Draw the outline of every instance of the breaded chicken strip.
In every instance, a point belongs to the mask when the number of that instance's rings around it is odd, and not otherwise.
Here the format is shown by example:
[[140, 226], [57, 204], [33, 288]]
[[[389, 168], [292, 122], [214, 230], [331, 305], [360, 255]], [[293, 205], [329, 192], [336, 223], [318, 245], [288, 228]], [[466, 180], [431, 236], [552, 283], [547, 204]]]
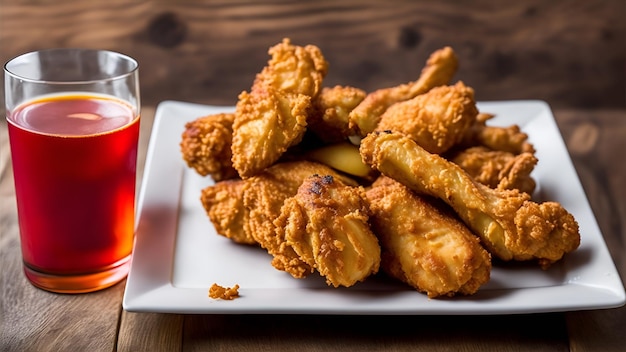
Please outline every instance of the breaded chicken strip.
[[282, 206], [286, 199], [295, 195], [303, 181], [310, 176], [315, 174], [332, 175], [337, 179], [349, 184], [356, 185], [354, 181], [340, 175], [329, 167], [319, 163], [307, 161], [279, 162], [250, 178], [245, 180], [243, 190], [243, 204], [249, 213], [248, 221], [243, 222], [244, 230], [248, 233], [264, 248], [274, 257], [272, 263], [275, 268], [288, 272], [295, 277], [303, 277], [312, 272], [313, 268], [301, 260], [291, 247], [287, 245], [284, 237], [277, 235], [276, 227], [273, 222], [280, 215]]
[[201, 193], [201, 202], [217, 233], [232, 240], [237, 243], [254, 245], [252, 244], [258, 244], [254, 239], [244, 228], [244, 224], [248, 221], [250, 211], [243, 206], [243, 191], [244, 181], [239, 179], [232, 179], [215, 183], [214, 185], [204, 188]]
[[546, 268], [563, 257], [563, 255], [576, 249], [581, 242], [577, 221], [557, 202], [534, 203], [530, 199], [530, 195], [516, 190], [500, 190], [492, 189], [475, 181], [459, 166], [435, 154], [429, 153], [412, 140], [399, 134], [379, 132], [374, 132], [361, 141], [360, 151], [365, 163], [377, 169], [383, 174], [395, 179], [415, 191], [439, 198], [451, 206], [470, 229], [479, 236], [488, 250], [494, 255], [503, 260], [537, 260], [542, 268]]
[[430, 197], [420, 196], [395, 180], [382, 175], [366, 193], [370, 205], [372, 229], [379, 239], [382, 249], [382, 269], [388, 274], [406, 283], [431, 297], [475, 294], [480, 286], [489, 281], [491, 268], [491, 256], [480, 244], [478, 237], [471, 233], [464, 224], [448, 211], [436, 206]]
[[476, 122], [467, 130], [460, 144], [466, 147], [479, 146], [483, 146], [492, 150], [508, 152], [517, 155], [523, 153], [528, 153], [535, 154], [534, 146], [528, 140], [528, 135], [522, 131], [518, 125], [512, 125], [507, 127], [491, 126], [487, 125], [488, 120], [494, 117], [493, 115], [481, 113], [477, 116]]
[[526, 152], [516, 155], [512, 153], [504, 151], [495, 151], [481, 146], [460, 150], [448, 158], [467, 172], [476, 181], [492, 188], [505, 189], [517, 189], [528, 194], [532, 194], [536, 186], [536, 183], [531, 174], [538, 161], [536, 157], [531, 153]]
[[316, 270], [325, 278], [328, 285], [350, 287], [378, 271], [380, 263], [380, 246], [368, 223], [369, 213], [363, 187], [348, 186], [329, 175], [314, 175], [306, 179], [299, 188], [296, 195], [286, 200], [280, 215], [274, 222], [279, 238], [284, 238], [289, 246], [296, 252], [300, 259]]
[[238, 177], [237, 171], [233, 168], [231, 160], [232, 155], [231, 149], [233, 126], [235, 115], [231, 113], [222, 113], [200, 117], [185, 124], [185, 129], [182, 135], [180, 145], [182, 156], [187, 165], [203, 176], [210, 175], [216, 182], [227, 179]]
[[260, 88], [255, 88], [252, 93], [241, 92], [236, 108], [237, 112], [234, 127], [232, 147], [232, 163], [242, 178], [248, 178], [262, 171], [273, 164], [286, 152], [288, 148], [300, 142], [306, 130], [306, 121], [311, 108], [310, 97], [303, 95], [289, 95], [269, 88], [264, 90]]
[[365, 91], [354, 87], [337, 85], [333, 87], [324, 87], [313, 103], [315, 111], [308, 123], [308, 129], [314, 133], [322, 142], [329, 143], [334, 143], [344, 141], [355, 134], [349, 127], [349, 113], [367, 96]]
[[457, 69], [458, 65], [458, 60], [456, 55], [452, 48], [445, 47], [432, 53], [428, 59], [417, 81], [411, 82], [397, 86], [388, 88], [380, 89], [368, 94], [365, 98], [350, 114], [350, 127], [363, 137], [374, 130], [378, 124], [383, 113], [393, 104], [413, 98], [428, 91], [437, 86], [449, 84]]
[[252, 176], [275, 163], [288, 148], [300, 142], [306, 130], [307, 118], [312, 111], [312, 100], [319, 94], [323, 79], [327, 72], [328, 65], [319, 49], [311, 44], [304, 47], [292, 45], [287, 39], [269, 49], [269, 53], [272, 57], [266, 66], [256, 77], [250, 92], [242, 92], [236, 105], [235, 121], [233, 125], [232, 156], [233, 165], [243, 179]]
[[384, 112], [376, 129], [378, 131], [388, 131], [399, 132], [408, 136], [415, 141], [423, 148], [432, 153], [440, 154], [445, 152], [455, 145], [459, 143], [466, 134], [469, 127], [475, 123], [478, 112], [474, 98], [474, 90], [460, 82], [454, 85], [436, 87], [425, 93], [408, 100], [394, 104]]

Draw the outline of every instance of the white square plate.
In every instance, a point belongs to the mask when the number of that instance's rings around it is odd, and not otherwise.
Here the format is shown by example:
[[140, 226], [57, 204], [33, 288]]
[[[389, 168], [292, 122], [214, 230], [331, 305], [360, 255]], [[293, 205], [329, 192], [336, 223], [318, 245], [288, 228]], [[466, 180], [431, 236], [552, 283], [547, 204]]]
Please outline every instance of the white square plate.
[[[138, 201], [138, 213], [135, 246], [122, 307], [128, 311], [145, 312], [227, 314], [433, 314], [437, 315], [534, 313], [619, 307], [625, 303], [624, 287], [613, 263], [550, 109], [544, 101], [480, 102], [479, 111], [497, 115], [489, 124], [505, 126], [517, 124], [528, 134], [537, 151], [539, 162], [533, 174], [539, 186], [533, 197], [537, 201], [553, 200], [561, 203], [578, 220], [582, 239], [580, 247], [545, 272], [534, 265], [494, 265], [490, 281], [473, 296], [438, 299], [428, 299], [426, 295], [379, 275], [349, 288], [332, 288], [327, 286], [322, 278], [314, 274], [305, 279], [298, 280], [271, 267], [269, 254], [259, 248], [238, 245], [216, 233], [199, 200], [201, 190], [214, 182], [186, 167], [181, 155], [179, 145], [185, 123], [204, 115], [234, 110], [234, 107], [217, 107], [165, 100], [158, 106], [149, 146], [143, 180]], [[240, 297], [231, 301], [215, 300], [208, 297], [208, 289], [214, 283], [228, 287], [240, 284]]]

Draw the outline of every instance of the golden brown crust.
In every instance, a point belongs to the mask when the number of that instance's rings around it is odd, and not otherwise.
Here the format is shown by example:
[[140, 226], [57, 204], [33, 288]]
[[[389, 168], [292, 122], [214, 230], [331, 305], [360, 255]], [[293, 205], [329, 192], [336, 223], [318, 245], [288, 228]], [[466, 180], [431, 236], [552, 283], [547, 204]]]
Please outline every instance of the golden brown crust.
[[253, 93], [241, 92], [236, 108], [236, 117], [233, 127], [232, 148], [232, 164], [242, 178], [247, 178], [259, 173], [276, 162], [286, 152], [288, 148], [300, 142], [306, 130], [306, 121], [311, 107], [309, 96], [301, 95], [288, 95], [270, 88], [266, 89], [254, 89]]
[[415, 191], [439, 198], [451, 206], [468, 227], [482, 239], [483, 243], [492, 254], [503, 260], [537, 260], [543, 268], [561, 259], [563, 255], [576, 249], [580, 243], [578, 225], [573, 216], [557, 203], [549, 202], [538, 204], [531, 201], [529, 194], [513, 190], [492, 189], [475, 181], [457, 165], [435, 154], [430, 154], [410, 139], [399, 134], [375, 132], [362, 140], [360, 151], [366, 163], [376, 168], [385, 175], [395, 179]]
[[312, 97], [316, 97], [321, 90], [323, 80], [328, 71], [328, 64], [319, 48], [313, 45], [300, 46], [292, 44], [289, 38], [285, 38], [281, 42], [269, 48], [268, 53], [271, 57], [268, 63], [256, 77], [253, 86], [258, 87], [262, 86], [269, 87], [281, 92], [291, 94], [300, 94]]
[[232, 287], [224, 287], [214, 283], [210, 288], [208, 294], [209, 297], [215, 299], [232, 300], [239, 297], [239, 285], [237, 284]]
[[312, 272], [312, 268], [302, 261], [286, 243], [285, 239], [281, 236], [277, 236], [276, 227], [273, 222], [280, 214], [285, 200], [295, 195], [303, 181], [310, 176], [316, 174], [329, 174], [350, 184], [355, 184], [355, 182], [338, 174], [329, 167], [319, 163], [306, 161], [276, 163], [257, 175], [245, 180], [243, 200], [243, 204], [249, 211], [248, 221], [244, 222], [244, 229], [264, 248], [274, 257], [272, 263], [277, 269], [290, 272], [294, 277], [303, 277]]
[[513, 125], [505, 127], [493, 126], [486, 125], [487, 119], [477, 119], [475, 124], [470, 127], [460, 144], [462, 147], [483, 146], [496, 151], [505, 151], [517, 155], [523, 153], [528, 153], [535, 154], [534, 146], [528, 140], [528, 135], [522, 131], [518, 125]]
[[337, 85], [333, 87], [324, 87], [313, 103], [315, 111], [308, 123], [308, 129], [312, 131], [322, 141], [326, 143], [333, 143], [343, 141], [356, 134], [349, 126], [349, 113], [367, 96], [365, 91], [354, 87]]
[[450, 160], [462, 168], [476, 181], [492, 188], [507, 189], [517, 189], [528, 194], [532, 194], [536, 186], [536, 183], [531, 174], [538, 161], [536, 157], [531, 153], [526, 152], [516, 155], [512, 153], [504, 151], [495, 151], [484, 147], [481, 146], [477, 147], [472, 147], [458, 152], [451, 156]]
[[453, 49], [449, 47], [445, 47], [432, 53], [428, 59], [425, 66], [422, 71], [418, 80], [397, 86], [377, 90], [368, 94], [365, 98], [350, 114], [350, 127], [356, 131], [363, 137], [375, 130], [382, 115], [389, 107], [396, 103], [410, 99], [424, 93], [437, 86], [449, 84], [457, 69], [458, 65], [458, 59]]
[[[361, 89], [347, 86], [321, 87], [329, 66], [317, 46], [295, 46], [287, 39], [269, 49], [271, 60], [256, 76], [250, 90], [240, 93], [235, 113], [200, 118], [187, 124], [180, 145], [184, 161], [202, 175], [210, 175], [218, 183], [202, 190], [201, 201], [217, 232], [239, 243], [259, 245], [272, 255], [272, 265], [297, 277], [304, 277], [317, 269], [332, 286], [349, 286], [375, 272], [381, 264], [389, 274], [434, 297], [474, 293], [488, 279], [490, 263], [468, 231], [472, 231], [481, 238], [487, 250], [503, 260], [536, 260], [544, 269], [580, 244], [576, 220], [556, 202], [534, 203], [529, 198], [535, 184], [530, 174], [537, 161], [534, 148], [519, 126], [497, 127], [486, 125], [493, 115], [477, 111], [472, 90], [461, 82], [448, 87], [457, 67], [457, 59], [452, 48], [444, 48], [431, 54], [417, 81], [365, 94]], [[376, 212], [369, 220], [382, 236], [382, 264], [371, 261], [378, 247], [365, 234], [369, 233], [367, 214]], [[355, 176], [364, 188], [382, 172], [398, 181], [382, 176], [370, 191], [373, 200], [371, 206], [363, 206], [364, 190], [352, 179], [330, 167]], [[451, 215], [437, 202], [431, 203], [416, 191], [443, 199], [457, 214]], [[332, 183], [318, 177], [308, 178], [314, 175], [331, 175]], [[363, 137], [360, 150], [354, 146]], [[443, 153], [451, 162], [433, 153]], [[305, 158], [325, 163], [306, 162]]]
[[272, 57], [264, 68], [256, 77], [250, 92], [242, 92], [236, 105], [235, 120], [233, 125], [232, 160], [234, 167], [242, 178], [249, 178], [275, 163], [288, 149], [301, 141], [306, 130], [307, 118], [312, 112], [312, 101], [320, 92], [323, 79], [327, 72], [328, 65], [318, 48], [311, 45], [304, 47], [292, 45], [288, 39], [285, 40], [269, 49], [269, 53]]
[[388, 274], [406, 283], [431, 297], [474, 294], [490, 278], [491, 260], [489, 253], [481, 246], [478, 238], [469, 231], [462, 222], [428, 198], [420, 196], [395, 180], [383, 176], [377, 180], [367, 192], [367, 197], [370, 204], [372, 228], [378, 237], [383, 248], [382, 267]]
[[279, 237], [284, 238], [301, 260], [319, 272], [326, 279], [326, 283], [335, 287], [342, 286], [349, 287], [377, 272], [380, 264], [380, 247], [376, 238], [369, 227], [369, 213], [363, 188], [348, 186], [329, 175], [313, 175], [305, 180], [299, 188], [296, 195], [286, 200], [280, 215], [274, 222]]
[[423, 148], [432, 153], [440, 154], [445, 152], [460, 142], [467, 132], [468, 128], [474, 124], [478, 113], [475, 102], [473, 89], [458, 81], [455, 85], [436, 87], [425, 93], [408, 100], [397, 103], [388, 108], [382, 116], [375, 131], [390, 131], [402, 133], [414, 140]]
[[219, 182], [211, 186], [204, 188], [201, 193], [201, 202], [217, 233], [238, 243], [251, 245], [258, 244], [254, 238], [245, 230], [243, 225], [248, 221], [249, 212], [243, 205], [243, 192], [244, 180], [236, 179]]
[[231, 113], [222, 113], [200, 117], [185, 124], [185, 128], [180, 145], [183, 160], [200, 175], [205, 176], [210, 175], [215, 181], [219, 181], [238, 177], [237, 171], [233, 167], [231, 160], [232, 155], [231, 150], [233, 126], [235, 115]]

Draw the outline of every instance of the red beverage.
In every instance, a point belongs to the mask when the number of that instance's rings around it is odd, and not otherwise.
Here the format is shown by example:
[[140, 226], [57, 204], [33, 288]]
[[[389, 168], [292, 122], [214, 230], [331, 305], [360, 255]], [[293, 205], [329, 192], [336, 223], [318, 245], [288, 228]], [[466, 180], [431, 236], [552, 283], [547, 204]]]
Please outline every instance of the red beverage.
[[[58, 292], [86, 292], [112, 285], [126, 275], [133, 243], [137, 146], [139, 131], [139, 117], [131, 106], [115, 98], [92, 95], [73, 94], [51, 96], [28, 102], [14, 109], [7, 117], [13, 164], [23, 256], [26, 274], [33, 283], [41, 287], [57, 286], [54, 290]], [[67, 288], [59, 287], [58, 280], [65, 280]], [[48, 280], [56, 283], [49, 285]]]

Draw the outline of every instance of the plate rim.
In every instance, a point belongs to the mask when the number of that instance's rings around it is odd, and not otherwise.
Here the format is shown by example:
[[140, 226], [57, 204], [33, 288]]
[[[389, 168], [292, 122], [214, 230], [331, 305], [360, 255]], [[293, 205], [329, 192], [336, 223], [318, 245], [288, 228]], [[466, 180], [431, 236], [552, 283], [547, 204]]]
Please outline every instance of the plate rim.
[[[566, 155], [565, 165], [572, 170], [577, 183], [574, 187], [584, 196], [583, 210], [591, 212], [591, 224], [587, 224], [599, 237], [594, 244], [606, 276], [602, 282], [577, 281], [576, 277], [569, 277], [562, 285], [543, 287], [492, 290], [480, 292], [480, 299], [463, 297], [430, 300], [427, 307], [404, 309], [402, 303], [409, 303], [417, 291], [409, 290], [397, 294], [398, 303], [390, 306], [366, 299], [329, 306], [319, 302], [331, 297], [336, 301], [338, 296], [331, 291], [303, 289], [298, 289], [296, 295], [302, 299], [316, 301], [306, 305], [285, 301], [284, 290], [240, 289], [241, 298], [233, 301], [213, 300], [207, 297], [208, 289], [182, 288], [173, 285], [174, 258], [184, 172], [188, 172], [181, 157], [171, 150], [174, 143], [178, 145], [184, 122], [197, 118], [200, 111], [206, 114], [234, 111], [234, 106], [217, 106], [170, 100], [166, 100], [158, 104], [148, 145], [143, 177], [138, 197], [135, 241], [122, 304], [124, 310], [131, 312], [186, 313], [201, 314], [344, 314], [393, 315], [486, 315], [551, 312], [599, 309], [620, 307], [626, 303], [626, 296], [623, 285], [599, 228], [550, 108], [544, 100], [529, 100], [483, 101], [477, 103], [479, 110], [488, 107], [525, 106], [546, 114], [546, 128], [557, 131], [559, 138], [553, 142], [555, 148], [564, 148]], [[166, 176], [169, 188], [153, 183], [153, 173], [167, 171]], [[522, 293], [525, 301], [533, 301], [532, 306], [527, 304], [509, 305]], [[570, 300], [544, 299], [555, 295], [570, 295], [577, 299]], [[464, 302], [461, 309], [450, 309], [450, 302]], [[503, 299], [489, 299], [494, 296], [509, 296]], [[193, 110], [195, 115], [184, 115]], [[346, 295], [346, 300], [353, 295]]]

